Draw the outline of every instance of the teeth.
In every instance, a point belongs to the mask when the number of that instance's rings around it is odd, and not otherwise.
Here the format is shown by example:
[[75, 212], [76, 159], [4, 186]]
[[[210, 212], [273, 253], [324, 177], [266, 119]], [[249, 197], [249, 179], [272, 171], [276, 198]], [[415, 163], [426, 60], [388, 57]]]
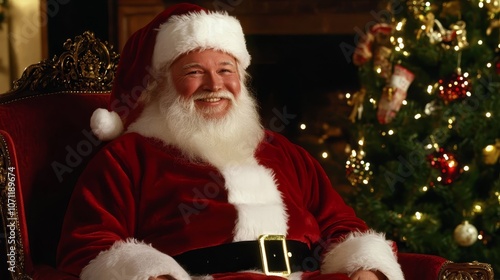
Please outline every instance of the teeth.
[[201, 100], [204, 100], [202, 101], [209, 102], [216, 102], [221, 100], [221, 98], [206, 98]]

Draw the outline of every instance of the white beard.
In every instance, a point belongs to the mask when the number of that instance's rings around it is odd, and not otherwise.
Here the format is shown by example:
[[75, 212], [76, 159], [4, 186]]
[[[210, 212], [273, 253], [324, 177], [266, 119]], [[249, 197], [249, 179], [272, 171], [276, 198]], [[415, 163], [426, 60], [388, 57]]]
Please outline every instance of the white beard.
[[221, 168], [243, 163], [255, 163], [254, 153], [258, 145], [263, 138], [264, 132], [258, 113], [255, 99], [251, 96], [246, 87], [242, 86], [237, 99], [229, 92], [203, 93], [212, 96], [222, 96], [231, 100], [230, 108], [225, 116], [219, 119], [211, 119], [203, 117], [203, 114], [196, 109], [193, 98], [187, 100], [180, 96], [171, 86], [158, 98], [159, 102], [149, 102], [145, 105], [144, 110], [139, 118], [129, 126], [128, 132], [137, 132], [145, 136], [158, 138], [167, 144], [179, 148], [190, 161], [207, 162], [217, 167]]

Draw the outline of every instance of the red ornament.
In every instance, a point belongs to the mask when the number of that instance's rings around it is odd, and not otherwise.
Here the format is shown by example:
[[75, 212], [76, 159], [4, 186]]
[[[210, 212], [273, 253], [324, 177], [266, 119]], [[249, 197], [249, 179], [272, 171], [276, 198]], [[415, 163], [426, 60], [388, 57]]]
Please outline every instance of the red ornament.
[[433, 154], [428, 155], [428, 159], [432, 167], [436, 168], [440, 171], [442, 180], [441, 179], [441, 184], [446, 185], [452, 184], [457, 177], [459, 176], [462, 171], [460, 167], [458, 162], [453, 154], [445, 152], [443, 148], [441, 148]]
[[446, 102], [448, 102], [467, 97], [467, 96], [471, 89], [471, 86], [467, 78], [462, 75], [457, 74], [453, 74], [451, 78], [447, 79], [439, 79], [439, 96]]

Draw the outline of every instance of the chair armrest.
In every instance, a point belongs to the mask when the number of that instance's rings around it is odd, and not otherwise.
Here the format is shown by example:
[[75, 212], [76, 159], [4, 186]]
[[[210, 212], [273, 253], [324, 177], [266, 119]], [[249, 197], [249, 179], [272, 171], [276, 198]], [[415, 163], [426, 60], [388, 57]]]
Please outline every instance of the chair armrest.
[[444, 264], [446, 264], [448, 260], [442, 257], [433, 255], [413, 253], [398, 253], [398, 261], [402, 269], [405, 276], [405, 280], [438, 279], [442, 278], [438, 278]]
[[410, 253], [398, 253], [398, 260], [405, 276], [405, 280], [437, 279], [438, 280], [461, 280], [465, 279], [470, 280], [494, 280], [494, 275], [492, 267], [490, 264], [477, 262], [461, 263], [456, 263], [439, 256], [426, 254]]
[[462, 279], [481, 280], [494, 280], [494, 274], [492, 266], [490, 264], [477, 262], [477, 261], [466, 263], [456, 263], [449, 261], [443, 265], [439, 278], [441, 280], [458, 280]]

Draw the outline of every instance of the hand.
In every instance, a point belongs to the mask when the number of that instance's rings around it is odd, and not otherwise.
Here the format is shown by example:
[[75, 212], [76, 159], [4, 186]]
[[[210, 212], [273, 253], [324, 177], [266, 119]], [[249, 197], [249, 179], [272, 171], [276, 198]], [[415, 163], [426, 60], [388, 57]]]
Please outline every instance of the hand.
[[360, 270], [352, 274], [350, 278], [352, 279], [350, 280], [383, 280], [387, 279], [385, 275], [382, 273], [378, 271]]

